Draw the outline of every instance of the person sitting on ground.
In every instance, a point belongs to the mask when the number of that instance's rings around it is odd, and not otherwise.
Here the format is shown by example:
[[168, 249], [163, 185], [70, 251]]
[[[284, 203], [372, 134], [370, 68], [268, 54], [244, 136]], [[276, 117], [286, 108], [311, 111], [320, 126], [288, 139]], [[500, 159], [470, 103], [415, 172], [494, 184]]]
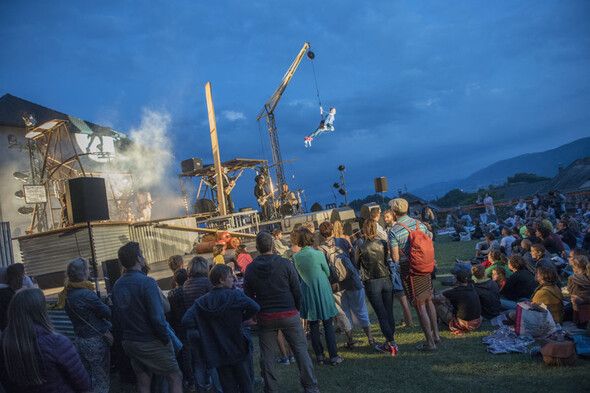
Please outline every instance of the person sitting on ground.
[[490, 251], [494, 250], [498, 250], [500, 246], [495, 238], [494, 234], [488, 232], [485, 236], [486, 240], [482, 242], [476, 243], [476, 257], [481, 257], [478, 259], [484, 259], [488, 255]]
[[573, 273], [568, 279], [567, 289], [570, 295], [571, 295], [572, 319], [578, 326], [584, 326], [590, 319], [590, 267], [587, 255], [574, 255], [570, 260], [570, 264], [572, 265]]
[[491, 319], [499, 315], [500, 311], [500, 295], [498, 286], [494, 280], [485, 276], [485, 268], [480, 264], [478, 265], [474, 265], [471, 270], [472, 278], [474, 281], [474, 287], [479, 297], [481, 308], [481, 316], [486, 319]]
[[512, 230], [508, 227], [504, 227], [502, 230], [502, 235], [503, 237], [500, 242], [500, 246], [504, 248], [507, 256], [509, 257], [512, 253], [512, 244], [516, 239], [513, 235], [513, 234]]
[[543, 244], [549, 253], [554, 254], [561, 256], [564, 250], [563, 243], [557, 234], [553, 233], [547, 228], [543, 226], [537, 228], [536, 236], [540, 238]]
[[[89, 281], [89, 270], [86, 260], [79, 258], [71, 261], [66, 268], [67, 279], [63, 290], [58, 297], [58, 303], [63, 302], [66, 311], [72, 323], [76, 339], [74, 343], [83, 364], [91, 379], [91, 390], [96, 393], [108, 393], [110, 382], [110, 346], [114, 337], [110, 334], [111, 323], [107, 321], [112, 317], [111, 309], [99, 299], [95, 291], [95, 284]], [[105, 334], [110, 335], [109, 339], [105, 338]]]
[[561, 220], [557, 222], [557, 230], [556, 234], [559, 236], [563, 243], [567, 244], [570, 250], [576, 247], [577, 243], [577, 239], [573, 232], [568, 226], [567, 222], [565, 220]]
[[[508, 268], [506, 256], [497, 250], [492, 250], [488, 255], [488, 259], [491, 265], [485, 269], [486, 276], [491, 279], [493, 268], [500, 266], [504, 267], [506, 269]], [[512, 274], [512, 273], [507, 270], [506, 275], [508, 279]]]
[[247, 250], [247, 249], [246, 245], [242, 244], [236, 248], [235, 256], [236, 262], [238, 266], [242, 275], [245, 273], [247, 267], [252, 261], [253, 260], [250, 254]]
[[24, 289], [14, 295], [8, 309], [8, 324], [2, 335], [0, 345], [0, 382], [7, 392], [31, 393], [48, 392], [87, 392], [91, 390], [90, 379], [72, 342], [64, 336], [56, 333], [47, 312], [46, 301], [42, 291], [38, 289]]
[[537, 285], [535, 281], [535, 277], [526, 267], [526, 263], [522, 257], [518, 255], [512, 255], [508, 261], [508, 267], [513, 274], [507, 278], [506, 283], [500, 291], [501, 299], [501, 308], [504, 310], [511, 310], [516, 309], [516, 303], [519, 301], [529, 299], [534, 291]]
[[547, 251], [542, 243], [536, 243], [531, 246], [531, 255], [534, 261], [535, 273], [540, 266], [551, 267], [555, 269], [555, 265], [551, 259], [551, 255]]
[[197, 327], [200, 337], [199, 342], [210, 365], [216, 368], [223, 392], [236, 392], [253, 393], [254, 390], [249, 368], [251, 353], [248, 340], [243, 329], [242, 323], [251, 318], [260, 310], [260, 306], [241, 291], [234, 289], [234, 276], [232, 268], [223, 264], [216, 264], [209, 273], [209, 278], [214, 287], [209, 293], [199, 298], [186, 313], [183, 320], [187, 326]]
[[460, 335], [465, 332], [472, 331], [480, 327], [482, 322], [480, 301], [478, 294], [471, 283], [469, 272], [461, 270], [455, 273], [456, 286], [445, 290], [434, 296], [433, 300], [436, 305], [437, 316], [446, 324], [448, 324], [450, 329], [453, 334]]
[[511, 228], [515, 226], [516, 225], [516, 221], [515, 212], [516, 211], [512, 210], [509, 212], [509, 216], [504, 220], [505, 227]]
[[518, 204], [515, 207], [515, 213], [524, 219], [526, 214], [527, 206], [527, 204], [524, 199], [520, 199]]
[[280, 229], [276, 229], [272, 231], [273, 239], [273, 253], [278, 254], [276, 255], [282, 256], [289, 249], [289, 245], [284, 242], [282, 238], [283, 238], [282, 232]]
[[[492, 279], [497, 285], [500, 291], [503, 288], [506, 282], [506, 272], [505, 268], [501, 266], [496, 266], [492, 271]], [[485, 269], [484, 272], [485, 274]]]
[[559, 278], [555, 269], [543, 266], [542, 266], [537, 269], [536, 279], [539, 284], [534, 293], [531, 301], [534, 303], [541, 303], [545, 304], [552, 315], [555, 322], [560, 324], [563, 320], [563, 296], [559, 284]]
[[536, 235], [536, 230], [534, 226], [533, 225], [529, 225], [527, 224], [525, 228], [524, 234], [523, 238], [528, 239], [531, 243], [532, 244], [540, 242], [540, 240]]

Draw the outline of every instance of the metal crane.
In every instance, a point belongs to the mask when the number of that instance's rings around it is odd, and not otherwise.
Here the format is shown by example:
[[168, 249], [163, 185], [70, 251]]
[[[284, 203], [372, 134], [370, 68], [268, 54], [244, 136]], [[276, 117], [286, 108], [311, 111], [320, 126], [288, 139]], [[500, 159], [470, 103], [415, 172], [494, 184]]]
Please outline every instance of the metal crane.
[[279, 86], [266, 104], [261, 112], [257, 117], [257, 121], [266, 116], [269, 135], [273, 157], [273, 163], [275, 167], [277, 183], [277, 189], [282, 191], [282, 186], [285, 182], [283, 164], [274, 116], [274, 111], [283, 93], [307, 51], [307, 57], [312, 60], [315, 56], [313, 52], [309, 50], [310, 44], [306, 42], [282, 79]]

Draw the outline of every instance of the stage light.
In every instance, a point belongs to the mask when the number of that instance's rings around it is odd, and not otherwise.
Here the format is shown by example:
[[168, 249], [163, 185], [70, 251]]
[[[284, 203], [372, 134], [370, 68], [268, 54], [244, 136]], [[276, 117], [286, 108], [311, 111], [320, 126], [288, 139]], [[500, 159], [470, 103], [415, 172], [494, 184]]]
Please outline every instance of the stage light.
[[345, 195], [346, 193], [346, 191], [342, 189], [339, 189], [338, 191], [341, 195]]
[[345, 171], [345, 169], [346, 169], [344, 165], [340, 165], [338, 168], [339, 171]]
[[14, 172], [13, 175], [16, 180], [19, 180], [24, 182], [28, 181], [29, 177], [30, 176], [22, 172], [18, 171], [16, 172]]
[[37, 122], [35, 118], [32, 114], [30, 114], [22, 117], [25, 123], [25, 126], [28, 128], [32, 128], [36, 126]]
[[340, 188], [340, 184], [339, 183], [335, 183], [334, 182], [333, 187], [337, 189]]
[[43, 124], [27, 132], [25, 135], [26, 138], [35, 138], [42, 134], [51, 129], [62, 122], [64, 120], [60, 120], [54, 119]]
[[14, 194], [17, 198], [21, 199], [24, 198], [23, 190], [19, 190], [14, 193]]
[[308, 49], [307, 56], [310, 60], [313, 60], [315, 57], [314, 51], [313, 53], [310, 49], [309, 51]]

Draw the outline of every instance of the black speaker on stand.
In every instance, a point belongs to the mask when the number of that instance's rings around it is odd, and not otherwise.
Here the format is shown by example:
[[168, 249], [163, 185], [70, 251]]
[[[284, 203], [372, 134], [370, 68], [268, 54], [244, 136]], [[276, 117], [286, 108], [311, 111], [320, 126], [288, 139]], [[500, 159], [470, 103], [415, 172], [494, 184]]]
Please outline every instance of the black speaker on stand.
[[375, 192], [380, 193], [382, 198], [382, 204], [386, 203], [384, 201], [383, 192], [387, 192], [388, 191], [387, 178], [385, 177], [374, 178], [375, 190]]
[[109, 220], [109, 215], [106, 191], [105, 180], [101, 178], [82, 177], [80, 178], [70, 179], [66, 184], [66, 204], [69, 222], [73, 224], [86, 222], [89, 236], [92, 260], [90, 262], [93, 268], [96, 291], [100, 299], [100, 292], [98, 280], [98, 271], [96, 257], [96, 253], [92, 233], [91, 222]]

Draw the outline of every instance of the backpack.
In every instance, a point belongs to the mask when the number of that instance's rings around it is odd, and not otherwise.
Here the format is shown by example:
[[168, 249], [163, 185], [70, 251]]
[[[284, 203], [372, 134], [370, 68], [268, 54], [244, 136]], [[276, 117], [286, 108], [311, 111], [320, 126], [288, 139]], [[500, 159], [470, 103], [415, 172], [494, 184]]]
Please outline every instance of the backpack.
[[419, 223], [416, 219], [416, 230], [413, 231], [405, 225], [398, 222], [399, 225], [406, 229], [409, 233], [408, 241], [410, 246], [410, 251], [408, 256], [400, 249], [410, 264], [410, 273], [413, 275], [427, 275], [432, 273], [435, 267], [434, 248], [432, 241], [428, 235], [419, 230]]
[[345, 251], [335, 245], [331, 246], [327, 245], [321, 245], [320, 250], [324, 253], [330, 272], [329, 278], [330, 284], [337, 284], [353, 277], [353, 265]]

